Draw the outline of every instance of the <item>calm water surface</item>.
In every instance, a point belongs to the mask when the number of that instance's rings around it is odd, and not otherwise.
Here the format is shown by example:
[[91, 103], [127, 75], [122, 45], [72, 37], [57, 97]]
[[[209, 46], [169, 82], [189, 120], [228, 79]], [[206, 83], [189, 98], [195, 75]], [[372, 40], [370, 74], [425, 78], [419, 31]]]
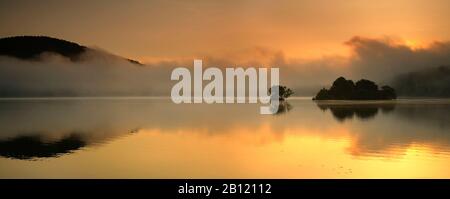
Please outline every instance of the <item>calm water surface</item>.
[[259, 115], [259, 104], [189, 104], [177, 105], [164, 98], [63, 98], [59, 99], [0, 99], [0, 178], [450, 178], [450, 100], [415, 100], [344, 102], [331, 101], [316, 103], [308, 99], [290, 99], [278, 115]]

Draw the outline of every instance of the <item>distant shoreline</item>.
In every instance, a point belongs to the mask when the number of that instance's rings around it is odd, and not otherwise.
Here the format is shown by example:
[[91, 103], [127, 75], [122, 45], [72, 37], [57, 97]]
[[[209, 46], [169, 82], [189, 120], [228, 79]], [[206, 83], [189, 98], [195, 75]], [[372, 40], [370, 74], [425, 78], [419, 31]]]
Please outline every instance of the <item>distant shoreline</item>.
[[[99, 97], [91, 96], [92, 97], [88, 96], [84, 97], [0, 97], [0, 101], [22, 101], [45, 100], [50, 100], [54, 101], [63, 100], [169, 100], [172, 98], [169, 96], [97, 96]], [[394, 100], [318, 100], [312, 101], [318, 103], [343, 103], [341, 104], [350, 103], [354, 104], [365, 103], [363, 104], [372, 103], [377, 103], [384, 102], [382, 103], [390, 102], [395, 103], [400, 102], [425, 100], [442, 101], [442, 100], [450, 102], [450, 98], [423, 97], [400, 97]], [[291, 101], [304, 100], [311, 100], [313, 96], [293, 96], [288, 99], [287, 102]]]

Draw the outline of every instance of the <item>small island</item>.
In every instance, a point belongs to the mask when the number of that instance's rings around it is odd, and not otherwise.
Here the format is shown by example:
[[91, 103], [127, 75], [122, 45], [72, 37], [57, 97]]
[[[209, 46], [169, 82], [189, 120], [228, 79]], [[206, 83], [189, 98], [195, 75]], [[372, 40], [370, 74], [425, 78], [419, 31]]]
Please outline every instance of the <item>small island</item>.
[[377, 85], [372, 81], [364, 79], [359, 80], [355, 84], [352, 80], [348, 80], [343, 77], [338, 77], [333, 83], [330, 89], [322, 88], [312, 100], [390, 100], [398, 98], [395, 91], [391, 86], [382, 86], [380, 90]]

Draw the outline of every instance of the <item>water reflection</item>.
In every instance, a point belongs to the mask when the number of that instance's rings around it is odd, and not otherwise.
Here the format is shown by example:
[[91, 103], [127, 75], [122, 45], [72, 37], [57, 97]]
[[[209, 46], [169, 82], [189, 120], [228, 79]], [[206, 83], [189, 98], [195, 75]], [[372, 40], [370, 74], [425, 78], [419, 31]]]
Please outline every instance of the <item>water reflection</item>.
[[[263, 169], [280, 166], [291, 168], [289, 172], [297, 172], [301, 176], [312, 176], [327, 172], [320, 164], [307, 168], [297, 168], [299, 164], [292, 161], [299, 161], [303, 165], [309, 162], [320, 162], [324, 165], [328, 161], [356, 166], [363, 163], [355, 161], [355, 157], [375, 159], [366, 161], [365, 167], [382, 164], [377, 158], [410, 161], [418, 161], [411, 151], [438, 162], [442, 165], [450, 166], [449, 152], [450, 140], [450, 100], [398, 100], [394, 102], [336, 102], [316, 103], [309, 100], [292, 100], [281, 105], [279, 114], [283, 117], [276, 117], [258, 114], [259, 104], [188, 104], [180, 105], [174, 104], [168, 99], [106, 99], [104, 100], [6, 100], [0, 101], [0, 157], [0, 176], [4, 176], [15, 170], [18, 165], [22, 165], [24, 169], [35, 169], [32, 165], [35, 161], [8, 162], [8, 160], [28, 160], [41, 159], [50, 164], [56, 164], [51, 160], [60, 160], [64, 167], [68, 167], [68, 159], [74, 162], [105, 162], [105, 167], [130, 168], [126, 171], [135, 171], [135, 175], [148, 173], [149, 169], [138, 165], [146, 165], [159, 172], [162, 167], [173, 169], [166, 171], [168, 175], [179, 169], [178, 165], [188, 163], [200, 167], [197, 172], [201, 174], [208, 173], [212, 163], [220, 170], [239, 171], [245, 163], [260, 174], [250, 177], [268, 177], [262, 175], [271, 172]], [[249, 162], [259, 163], [268, 167], [261, 168]], [[229, 168], [231, 162], [236, 162], [238, 168]], [[123, 170], [125, 176], [132, 175]]]
[[279, 105], [278, 104], [278, 108], [276, 114], [277, 115], [279, 115], [284, 114], [292, 110], [293, 106], [287, 101], [281, 101]]
[[448, 155], [450, 150], [450, 117], [447, 116], [450, 114], [450, 104], [446, 103], [439, 103], [419, 102], [415, 101], [411, 102], [410, 101], [397, 103], [395, 110], [384, 117], [379, 117], [376, 121], [362, 125], [354, 125], [354, 146], [349, 148], [349, 153], [355, 156], [388, 156], [400, 158], [412, 147], [429, 148], [433, 148], [432, 153], [435, 155], [441, 154]]
[[374, 118], [379, 112], [380, 109], [383, 114], [391, 113], [395, 109], [396, 103], [366, 103], [368, 104], [361, 103], [353, 104], [349, 103], [329, 102], [316, 102], [316, 105], [323, 111], [329, 110], [336, 119], [341, 122], [352, 119], [355, 117], [362, 120], [368, 120]]
[[44, 141], [41, 137], [37, 136], [19, 136], [8, 140], [0, 141], [0, 156], [11, 158], [20, 159], [27, 159], [42, 158], [57, 157], [63, 154], [70, 153], [83, 147], [87, 144], [82, 139], [78, 134], [73, 134], [54, 141]]
[[0, 101], [0, 156], [13, 159], [32, 160], [39, 158], [56, 158], [66, 154], [73, 153], [87, 147], [101, 146], [101, 145], [119, 137], [132, 134], [139, 131], [139, 127], [145, 119], [145, 115], [138, 115], [144, 119], [138, 120], [133, 120], [130, 113], [130, 103], [137, 111], [137, 104], [133, 102], [129, 103], [120, 101], [98, 101], [68, 100], [27, 100], [23, 101]]

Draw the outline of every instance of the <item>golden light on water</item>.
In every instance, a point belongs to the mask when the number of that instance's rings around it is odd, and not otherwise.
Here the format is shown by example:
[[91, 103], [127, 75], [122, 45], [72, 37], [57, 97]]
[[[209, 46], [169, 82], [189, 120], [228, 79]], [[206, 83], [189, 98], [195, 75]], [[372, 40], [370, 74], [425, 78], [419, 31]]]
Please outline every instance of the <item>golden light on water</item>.
[[[450, 178], [450, 101], [449, 97], [450, 29], [450, 0], [295, 0], [266, 1], [256, 0], [232, 1], [175, 1], [153, 0], [149, 1], [48, 1], [44, 2], [26, 1], [17, 2], [0, 1], [0, 93], [0, 178], [274, 178]], [[272, 78], [293, 91], [293, 96], [283, 101], [275, 115], [258, 114], [262, 104], [244, 103], [174, 103], [170, 98], [176, 83], [174, 70], [180, 66], [191, 70], [181, 79], [192, 81], [194, 89], [182, 91], [183, 95], [199, 91], [206, 95], [206, 85], [214, 85], [206, 73], [206, 67], [216, 67], [225, 72], [230, 68], [254, 68], [279, 68], [279, 75]], [[198, 75], [192, 60], [202, 60], [204, 72]], [[237, 81], [234, 87], [240, 87], [254, 84], [251, 77], [243, 82]], [[220, 94], [220, 75], [214, 76], [216, 84], [214, 94]], [[318, 92], [328, 101], [310, 100]], [[354, 83], [340, 80], [333, 82], [338, 77], [353, 79]], [[261, 80], [262, 69], [256, 79]], [[204, 85], [199, 89], [196, 82]], [[321, 88], [330, 88], [328, 93]]]
[[105, 178], [256, 178], [424, 178], [446, 178], [450, 177], [447, 171], [450, 159], [430, 159], [429, 156], [436, 156], [432, 148], [413, 145], [404, 148], [404, 153], [399, 156], [390, 156], [386, 154], [379, 156], [367, 156], [349, 153], [355, 138], [351, 137], [348, 129], [343, 128], [325, 132], [326, 136], [316, 136], [313, 130], [298, 128], [288, 129], [284, 132], [275, 132], [267, 125], [262, 125], [256, 129], [248, 129], [244, 127], [236, 127], [227, 132], [212, 134], [199, 130], [181, 129], [168, 132], [164, 132], [159, 129], [144, 129], [132, 135], [128, 135], [122, 139], [113, 141], [100, 147], [95, 147], [56, 159], [36, 162], [33, 167], [28, 167], [28, 162], [20, 162], [16, 160], [5, 161], [0, 167], [6, 167], [13, 162], [16, 166], [15, 171], [9, 175], [18, 177], [31, 174], [35, 177], [63, 177], [76, 178], [80, 177]]

